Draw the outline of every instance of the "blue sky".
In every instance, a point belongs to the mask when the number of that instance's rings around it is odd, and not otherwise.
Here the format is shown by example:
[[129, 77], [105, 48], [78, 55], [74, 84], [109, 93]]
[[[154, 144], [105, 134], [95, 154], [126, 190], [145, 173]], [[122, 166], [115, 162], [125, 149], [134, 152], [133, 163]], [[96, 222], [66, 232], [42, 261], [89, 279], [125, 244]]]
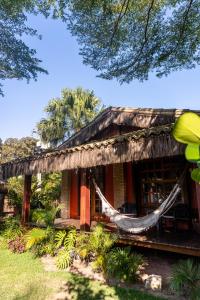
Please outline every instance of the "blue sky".
[[27, 43], [33, 48], [37, 49], [37, 57], [43, 61], [42, 66], [48, 70], [49, 75], [40, 75], [37, 82], [32, 81], [28, 84], [24, 81], [10, 80], [4, 82], [4, 89], [5, 97], [0, 99], [0, 138], [4, 139], [10, 137], [21, 137], [31, 135], [36, 123], [44, 116], [43, 109], [51, 98], [59, 96], [61, 89], [65, 87], [72, 88], [79, 86], [84, 88], [93, 90], [98, 97], [102, 100], [105, 105], [137, 107], [170, 108], [181, 108], [200, 109], [200, 67], [193, 70], [172, 73], [170, 76], [159, 79], [151, 75], [148, 81], [142, 83], [137, 81], [121, 85], [116, 80], [108, 81], [96, 77], [97, 72], [88, 66], [83, 65], [82, 58], [78, 53], [79, 51], [77, 42], [66, 29], [64, 24], [59, 21], [51, 20], [47, 20], [41, 16], [30, 17], [28, 23], [38, 31], [43, 37], [41, 41], [34, 38], [26, 38]]

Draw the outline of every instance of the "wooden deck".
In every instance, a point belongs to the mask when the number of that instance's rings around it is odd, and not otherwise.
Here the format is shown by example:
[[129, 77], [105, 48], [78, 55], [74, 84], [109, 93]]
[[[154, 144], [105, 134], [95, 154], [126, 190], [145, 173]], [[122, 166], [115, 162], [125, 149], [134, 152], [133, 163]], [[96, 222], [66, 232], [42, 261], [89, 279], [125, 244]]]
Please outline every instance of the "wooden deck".
[[[190, 232], [186, 231], [174, 233], [163, 232], [163, 233], [154, 232], [138, 235], [131, 234], [119, 232], [116, 227], [114, 223], [105, 223], [106, 229], [113, 232], [118, 232], [119, 236], [119, 243], [125, 245], [130, 245], [132, 246], [146, 248], [160, 250], [177, 253], [194, 256], [200, 257], [200, 235], [194, 232]], [[75, 226], [79, 231], [80, 227], [80, 221], [77, 219], [57, 219], [55, 223], [55, 228], [63, 229], [71, 225]], [[91, 227], [95, 226], [97, 223], [96, 221], [92, 221]]]

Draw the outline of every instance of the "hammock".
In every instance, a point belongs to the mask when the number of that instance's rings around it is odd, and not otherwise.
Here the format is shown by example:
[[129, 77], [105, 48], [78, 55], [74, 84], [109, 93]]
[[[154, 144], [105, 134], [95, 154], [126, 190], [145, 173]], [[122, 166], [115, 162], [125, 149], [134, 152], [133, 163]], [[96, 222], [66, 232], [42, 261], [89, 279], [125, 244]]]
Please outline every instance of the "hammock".
[[129, 217], [125, 215], [120, 213], [114, 208], [113, 208], [104, 196], [93, 178], [93, 182], [96, 192], [100, 199], [102, 203], [102, 211], [106, 216], [110, 218], [111, 222], [115, 223], [119, 228], [127, 232], [132, 233], [140, 233], [147, 230], [152, 227], [155, 226], [161, 216], [167, 212], [173, 205], [174, 204], [178, 194], [180, 193], [181, 189], [181, 183], [184, 177], [183, 173], [181, 177], [178, 181], [173, 188], [169, 195], [158, 208], [149, 214], [145, 216], [137, 218]]

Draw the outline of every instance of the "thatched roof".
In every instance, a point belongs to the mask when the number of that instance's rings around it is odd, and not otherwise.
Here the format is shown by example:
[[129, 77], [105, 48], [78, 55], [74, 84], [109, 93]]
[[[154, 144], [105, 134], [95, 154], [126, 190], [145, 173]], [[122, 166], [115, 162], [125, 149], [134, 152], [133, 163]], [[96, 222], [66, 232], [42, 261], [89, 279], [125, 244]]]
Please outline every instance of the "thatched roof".
[[[73, 135], [68, 139], [61, 145], [60, 144], [59, 149], [64, 149], [67, 147], [72, 147], [77, 146], [90, 141], [94, 140], [96, 135], [101, 132], [107, 128], [111, 125], [125, 126], [129, 126], [132, 130], [136, 130], [154, 127], [174, 123], [176, 120], [182, 113], [191, 110], [169, 109], [135, 108], [109, 107], [101, 113], [92, 121], [78, 132]], [[200, 114], [200, 110], [195, 112]]]
[[46, 172], [59, 171], [67, 169], [85, 168], [94, 167], [99, 165], [103, 165], [133, 161], [179, 155], [184, 153], [184, 146], [176, 142], [171, 136], [170, 131], [171, 133], [172, 124], [144, 129], [132, 132], [101, 141], [93, 142], [77, 146], [40, 154], [25, 158], [12, 161], [1, 165], [2, 174], [4, 179], [14, 176], [25, 174], [36, 174], [42, 172]]

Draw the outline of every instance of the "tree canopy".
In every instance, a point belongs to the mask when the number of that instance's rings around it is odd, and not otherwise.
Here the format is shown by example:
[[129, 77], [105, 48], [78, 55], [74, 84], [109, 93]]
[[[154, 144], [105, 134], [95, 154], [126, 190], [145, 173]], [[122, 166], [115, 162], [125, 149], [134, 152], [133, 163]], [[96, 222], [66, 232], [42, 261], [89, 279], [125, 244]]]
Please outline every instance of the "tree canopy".
[[97, 70], [101, 78], [110, 79], [115, 78], [122, 83], [137, 79], [141, 81], [148, 79], [149, 73], [155, 72], [158, 77], [168, 74], [173, 71], [193, 68], [200, 64], [200, 0], [194, 0], [83, 0], [5, 0], [0, 0], [0, 81], [8, 78], [27, 79], [36, 79], [39, 72], [46, 72], [40, 65], [40, 60], [35, 57], [36, 51], [28, 47], [23, 40], [23, 35], [37, 35], [37, 32], [26, 25], [27, 13], [41, 13], [47, 17], [59, 18], [66, 23], [67, 27], [77, 39], [80, 46], [80, 53], [83, 57], [83, 62]]
[[[0, 80], [10, 79], [14, 78], [19, 79], [25, 79], [28, 81], [31, 79], [37, 79], [38, 73], [48, 73], [40, 65], [41, 61], [36, 56], [36, 50], [32, 49], [27, 46], [23, 40], [25, 35], [38, 36], [37, 31], [31, 28], [26, 25], [27, 17], [26, 12], [34, 12], [34, 1], [28, 0], [0, 0]], [[0, 84], [0, 95], [3, 95], [2, 84]]]
[[1, 143], [0, 148], [1, 146], [0, 153], [0, 163], [4, 163], [14, 159], [19, 158], [25, 157], [33, 154], [34, 153], [37, 141], [37, 140], [31, 137], [25, 137], [20, 139], [14, 138], [9, 138], [4, 141], [4, 143]]
[[41, 139], [44, 143], [49, 143], [53, 146], [57, 145], [65, 139], [75, 132], [79, 130], [89, 122], [101, 111], [103, 107], [100, 100], [94, 95], [93, 91], [84, 90], [80, 87], [74, 90], [65, 88], [61, 92], [61, 97], [57, 98], [51, 99], [45, 109], [46, 114], [47, 112], [47, 117], [42, 119], [37, 125], [37, 130], [39, 135]]
[[200, 63], [200, 0], [194, 0], [101, 0], [71, 0], [69, 6], [70, 11], [69, 26], [72, 34], [76, 36], [81, 46], [80, 52], [83, 57], [84, 63], [90, 65], [100, 72], [100, 76], [107, 79], [117, 78], [121, 83], [125, 82], [129, 82], [134, 79], [144, 80], [148, 78], [149, 73], [153, 71], [159, 76], [167, 75], [171, 72], [177, 70], [193, 68]]

